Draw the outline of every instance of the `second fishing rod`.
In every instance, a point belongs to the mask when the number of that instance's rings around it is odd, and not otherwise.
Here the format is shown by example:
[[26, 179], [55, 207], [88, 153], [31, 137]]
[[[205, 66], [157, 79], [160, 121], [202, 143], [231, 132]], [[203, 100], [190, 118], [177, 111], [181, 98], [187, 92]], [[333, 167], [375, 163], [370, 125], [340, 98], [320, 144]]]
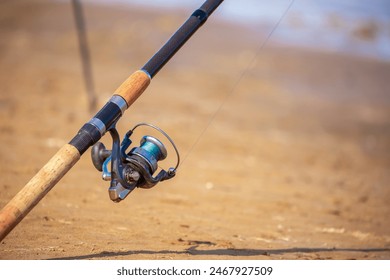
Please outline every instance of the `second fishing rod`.
[[[149, 124], [142, 123], [137, 125], [126, 133], [122, 143], [120, 143], [119, 135], [115, 127], [117, 122], [125, 112], [147, 88], [151, 80], [187, 41], [206, 21], [223, 0], [206, 0], [187, 20], [149, 61], [139, 70], [130, 75], [118, 88], [110, 99], [100, 111], [86, 123], [82, 127], [69, 143], [63, 146], [0, 212], [0, 241], [4, 239], [8, 234], [39, 202], [61, 179], [77, 162], [84, 153], [92, 146], [92, 160], [95, 167], [102, 172], [103, 179], [110, 181], [109, 195], [113, 201], [118, 202], [122, 200], [136, 187], [151, 188], [159, 182], [173, 177], [179, 164], [179, 155], [173, 142], [166, 133], [159, 128]], [[161, 170], [157, 175], [153, 176], [157, 169], [157, 162], [164, 159], [167, 155], [165, 147], [158, 139], [148, 136], [142, 138], [139, 147], [134, 147], [130, 152], [126, 150], [132, 142], [130, 138], [134, 130], [141, 126], [149, 126], [159, 131], [172, 143], [177, 155], [177, 165], [167, 170]], [[109, 132], [113, 139], [112, 150], [108, 150], [99, 141], [106, 132]], [[108, 163], [111, 163], [111, 170], [108, 170]]]

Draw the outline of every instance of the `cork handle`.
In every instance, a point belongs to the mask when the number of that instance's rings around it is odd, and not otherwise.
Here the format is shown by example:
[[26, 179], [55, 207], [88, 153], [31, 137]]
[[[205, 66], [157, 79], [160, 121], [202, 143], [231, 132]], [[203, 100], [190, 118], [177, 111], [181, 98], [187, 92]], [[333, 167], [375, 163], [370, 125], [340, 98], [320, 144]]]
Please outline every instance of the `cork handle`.
[[25, 186], [0, 212], [0, 241], [4, 239], [6, 236], [54, 186], [80, 158], [80, 155], [77, 149], [71, 145], [65, 144], [46, 164]]
[[115, 94], [120, 96], [124, 98], [126, 101], [129, 108], [134, 102], [144, 91], [148, 86], [150, 83], [151, 79], [149, 75], [143, 71], [142, 70], [138, 70], [131, 75], [123, 82], [115, 92]]

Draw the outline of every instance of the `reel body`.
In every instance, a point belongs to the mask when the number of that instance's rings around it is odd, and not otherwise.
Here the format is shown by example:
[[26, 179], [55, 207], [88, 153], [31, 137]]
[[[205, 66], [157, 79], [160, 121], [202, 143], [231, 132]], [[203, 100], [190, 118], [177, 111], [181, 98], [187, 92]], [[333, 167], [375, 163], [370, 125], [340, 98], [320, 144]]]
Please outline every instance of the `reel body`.
[[[120, 143], [118, 130], [114, 126], [109, 129], [110, 134], [113, 140], [112, 150], [107, 150], [102, 142], [98, 142], [92, 147], [91, 154], [92, 161], [96, 169], [102, 172], [102, 178], [106, 181], [110, 181], [109, 194], [110, 199], [115, 202], [119, 202], [123, 200], [137, 187], [147, 189], [154, 187], [157, 183], [174, 177], [180, 161], [180, 157], [177, 149], [171, 138], [163, 131], [158, 127], [145, 123], [140, 123], [126, 133], [122, 143]], [[156, 129], [161, 133], [170, 141], [176, 152], [177, 156], [177, 163], [175, 167], [172, 167], [167, 170], [161, 169], [156, 176], [152, 176], [158, 170], [158, 162], [164, 160], [167, 156], [167, 150], [161, 141], [152, 136], [146, 136], [142, 137], [139, 147], [133, 147], [128, 153], [127, 151], [132, 142], [130, 138], [134, 130], [140, 126], [147, 126]], [[111, 162], [111, 167], [110, 172], [108, 166]]]

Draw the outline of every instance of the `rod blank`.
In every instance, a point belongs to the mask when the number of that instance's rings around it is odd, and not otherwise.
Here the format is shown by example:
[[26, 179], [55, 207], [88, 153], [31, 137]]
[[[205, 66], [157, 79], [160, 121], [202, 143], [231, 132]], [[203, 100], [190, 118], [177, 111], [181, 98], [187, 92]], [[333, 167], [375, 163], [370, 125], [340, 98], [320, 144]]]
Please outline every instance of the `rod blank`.
[[153, 57], [144, 65], [142, 69], [148, 72], [153, 78], [160, 70], [175, 54], [188, 40], [206, 21], [208, 18], [214, 11], [224, 0], [209, 0], [204, 3], [200, 8], [193, 13], [190, 17], [174, 34]]

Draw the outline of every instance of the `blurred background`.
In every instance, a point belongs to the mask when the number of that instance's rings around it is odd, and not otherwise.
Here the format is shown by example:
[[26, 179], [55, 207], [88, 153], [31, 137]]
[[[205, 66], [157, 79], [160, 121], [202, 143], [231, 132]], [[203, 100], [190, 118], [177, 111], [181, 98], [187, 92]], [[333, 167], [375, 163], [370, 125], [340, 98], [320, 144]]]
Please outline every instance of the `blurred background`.
[[[372, 1], [364, 0], [356, 2], [352, 0], [334, 1], [317, 0], [317, 1], [300, 0], [294, 2], [292, 7], [282, 25], [272, 37], [273, 41], [295, 46], [320, 49], [330, 51], [353, 53], [359, 55], [363, 55], [375, 58], [388, 60], [390, 58], [389, 47], [390, 4], [385, 0], [376, 0]], [[261, 27], [273, 27], [279, 20], [292, 1], [286, 0], [273, 1], [271, 6], [266, 0], [245, 0], [243, 1], [226, 1], [219, 11], [217, 17], [222, 20], [229, 21], [255, 30]], [[177, 1], [173, 0], [165, 1], [118, 0], [112, 1], [100, 0], [96, 1], [85, 1], [107, 5], [139, 5], [163, 9], [181, 9], [195, 7], [201, 5], [203, 1]]]
[[[390, 195], [390, 121], [388, 81], [390, 77], [390, 7], [387, 1], [295, 1], [289, 9], [290, 1], [246, 1], [225, 1], [212, 17], [156, 76], [147, 90], [117, 124], [121, 135], [140, 122], [150, 122], [163, 128], [176, 142], [183, 160], [176, 179], [162, 183], [151, 190], [136, 190], [123, 202], [114, 205], [108, 198], [108, 185], [92, 166], [88, 151], [79, 162], [0, 245], [0, 259], [41, 259], [54, 258], [89, 259], [390, 259], [389, 199]], [[0, 1], [0, 173], [0, 207], [4, 206], [63, 144], [67, 143], [82, 125], [91, 118], [83, 78], [75, 24], [71, 1]], [[203, 1], [87, 1], [83, 3], [95, 90], [100, 109], [126, 77], [144, 64]], [[160, 164], [166, 169], [175, 163], [173, 150], [168, 150], [168, 159]], [[146, 130], [134, 136], [134, 142], [150, 132]], [[105, 135], [103, 142], [109, 147], [112, 141]]]

